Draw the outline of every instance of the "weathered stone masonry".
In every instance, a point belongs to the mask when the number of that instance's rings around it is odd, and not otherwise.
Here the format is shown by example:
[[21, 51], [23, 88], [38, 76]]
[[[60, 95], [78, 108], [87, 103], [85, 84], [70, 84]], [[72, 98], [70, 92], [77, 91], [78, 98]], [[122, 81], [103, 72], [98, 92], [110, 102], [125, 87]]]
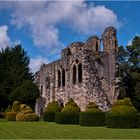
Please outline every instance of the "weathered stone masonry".
[[[66, 48], [62, 50], [60, 59], [49, 64], [42, 65], [40, 69], [36, 74], [35, 81], [38, 86], [39, 86], [40, 92], [41, 97], [37, 99], [36, 104], [36, 113], [41, 114], [43, 111], [45, 106], [50, 102], [54, 100], [58, 101], [59, 103], [64, 104], [68, 101], [69, 98], [73, 98], [78, 105], [80, 106], [81, 110], [84, 110], [86, 105], [91, 101], [96, 103], [101, 109], [105, 111], [109, 109], [114, 101], [116, 100], [119, 92], [118, 87], [117, 64], [116, 55], [118, 48], [117, 44], [116, 29], [112, 27], [105, 28], [105, 30], [100, 40], [96, 35], [91, 37], [84, 43], [79, 42], [75, 42], [70, 45]], [[101, 40], [103, 43], [103, 52], [100, 51], [100, 46]]]

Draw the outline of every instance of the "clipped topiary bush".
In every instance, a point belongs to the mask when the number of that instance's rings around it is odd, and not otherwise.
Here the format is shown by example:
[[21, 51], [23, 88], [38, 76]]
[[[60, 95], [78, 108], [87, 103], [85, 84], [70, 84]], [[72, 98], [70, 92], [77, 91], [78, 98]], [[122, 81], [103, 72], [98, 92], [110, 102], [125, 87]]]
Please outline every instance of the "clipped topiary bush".
[[58, 124], [79, 124], [79, 113], [77, 112], [56, 112], [55, 115], [55, 122]]
[[129, 128], [138, 127], [138, 117], [136, 108], [134, 107], [129, 98], [126, 98], [122, 100], [118, 100], [112, 107], [110, 111], [110, 112], [107, 113], [106, 118], [106, 126], [112, 128]]
[[20, 108], [21, 102], [17, 101], [14, 101], [12, 107], [11, 112], [19, 112], [20, 110]]
[[95, 103], [91, 102], [89, 102], [89, 103], [86, 107], [85, 112], [81, 112], [80, 114], [79, 123], [81, 126], [103, 126], [105, 123], [105, 113], [101, 111]]
[[72, 112], [73, 113], [80, 112], [80, 108], [79, 107], [74, 101], [71, 97], [67, 103], [66, 103], [64, 108], [63, 108], [61, 112]]
[[95, 103], [91, 102], [89, 102], [89, 103], [86, 107], [85, 112], [96, 112], [94, 113], [98, 112], [102, 112]]
[[56, 123], [65, 124], [78, 124], [79, 122], [79, 115], [80, 109], [76, 103], [75, 103], [73, 99], [69, 99], [69, 100], [65, 105], [65, 106], [60, 113], [56, 113], [55, 117], [55, 121]]
[[11, 121], [15, 121], [16, 120], [16, 116], [18, 112], [7, 112], [6, 115], [6, 120]]
[[38, 115], [34, 113], [33, 113], [32, 109], [28, 106], [24, 104], [21, 104], [20, 108], [21, 112], [16, 115], [16, 121], [38, 121], [39, 119]]
[[50, 102], [47, 106], [45, 110], [47, 112], [61, 112], [62, 108], [63, 107], [59, 105], [57, 101], [52, 101], [54, 102]]
[[11, 105], [8, 105], [7, 109], [4, 111], [4, 118], [6, 118], [6, 114], [7, 112], [11, 112]]
[[59, 105], [57, 101], [52, 101], [54, 102], [50, 102], [47, 106], [43, 115], [43, 119], [44, 121], [53, 122], [55, 121], [55, 112], [60, 112], [62, 110], [62, 106]]
[[[20, 111], [20, 107], [21, 103], [18, 101], [14, 101], [10, 112], [6, 112], [6, 119], [9, 121], [15, 121], [16, 120], [16, 116]], [[10, 111], [10, 106], [9, 109]]]

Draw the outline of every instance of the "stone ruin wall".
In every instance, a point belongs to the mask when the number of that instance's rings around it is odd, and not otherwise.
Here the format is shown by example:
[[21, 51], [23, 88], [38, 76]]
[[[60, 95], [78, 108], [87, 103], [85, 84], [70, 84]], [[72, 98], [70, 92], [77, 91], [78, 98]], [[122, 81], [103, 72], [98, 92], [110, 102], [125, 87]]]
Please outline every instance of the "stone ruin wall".
[[[39, 87], [42, 94], [43, 103], [42, 109], [50, 102], [54, 100], [61, 101], [64, 105], [68, 100], [69, 98], [73, 98], [76, 103], [80, 106], [81, 110], [84, 110], [87, 104], [92, 101], [96, 103], [101, 109], [105, 111], [109, 109], [112, 103], [116, 100], [118, 95], [117, 66], [116, 56], [117, 46], [114, 46], [117, 40], [116, 37], [116, 30], [110, 26], [108, 29], [106, 29], [102, 37], [103, 42], [104, 46], [104, 52], [100, 52], [100, 40], [98, 37], [94, 36], [88, 40], [84, 43], [78, 42], [73, 43], [66, 48], [62, 50], [61, 55], [61, 59], [49, 64], [42, 66], [36, 75], [36, 82]], [[82, 64], [82, 83], [77, 82], [73, 85], [73, 66], [78, 66], [78, 64]], [[64, 69], [65, 71], [65, 86], [58, 87], [58, 70], [62, 71]], [[37, 99], [36, 107], [36, 111], [38, 114], [40, 107], [40, 101], [41, 100]], [[114, 39], [112, 39], [115, 43], [107, 41], [109, 40], [112, 34]], [[62, 85], [62, 80], [61, 83]]]

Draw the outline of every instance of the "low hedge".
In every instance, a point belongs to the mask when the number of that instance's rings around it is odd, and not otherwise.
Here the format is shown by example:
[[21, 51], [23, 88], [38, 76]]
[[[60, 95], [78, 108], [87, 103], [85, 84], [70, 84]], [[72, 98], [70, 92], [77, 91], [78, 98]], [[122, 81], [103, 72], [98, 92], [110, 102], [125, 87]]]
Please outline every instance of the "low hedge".
[[59, 124], [79, 124], [79, 113], [77, 112], [78, 113], [66, 112], [56, 112], [55, 115], [55, 122]]
[[80, 115], [79, 120], [79, 124], [82, 126], [104, 126], [105, 124], [105, 113], [103, 112], [81, 112]]
[[106, 121], [106, 126], [109, 128], [135, 128], [139, 127], [139, 119], [138, 115], [134, 114], [135, 115], [125, 115], [127, 116], [119, 115], [115, 115], [108, 114], [106, 115], [106, 119], [105, 123]]
[[55, 112], [44, 112], [43, 116], [43, 120], [49, 122], [55, 122]]
[[18, 112], [6, 112], [6, 119], [9, 121], [16, 121], [16, 116]]
[[139, 126], [140, 129], [140, 112], [138, 112], [137, 114]]

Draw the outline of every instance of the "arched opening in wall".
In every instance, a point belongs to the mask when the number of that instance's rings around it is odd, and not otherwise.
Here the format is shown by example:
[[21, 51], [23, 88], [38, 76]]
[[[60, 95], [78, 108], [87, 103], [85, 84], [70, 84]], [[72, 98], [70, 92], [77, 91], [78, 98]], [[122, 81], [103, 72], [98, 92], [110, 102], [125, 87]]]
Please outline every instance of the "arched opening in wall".
[[65, 70], [63, 68], [62, 73], [62, 86], [65, 86]]
[[78, 82], [81, 83], [82, 81], [82, 65], [80, 63], [78, 66]]
[[73, 84], [77, 83], [76, 82], [76, 66], [74, 64], [73, 69]]
[[98, 51], [98, 42], [96, 40], [96, 51]]
[[62, 71], [58, 70], [58, 87], [62, 86], [61, 85], [61, 72]]
[[117, 47], [117, 41], [115, 39], [115, 50]]
[[63, 101], [64, 100], [60, 99], [56, 102], [58, 102], [60, 106], [64, 107]]
[[102, 53], [105, 49], [103, 44], [103, 40], [101, 40], [100, 43], [100, 50]]
[[43, 93], [43, 86], [41, 85], [40, 92], [41, 96]]

